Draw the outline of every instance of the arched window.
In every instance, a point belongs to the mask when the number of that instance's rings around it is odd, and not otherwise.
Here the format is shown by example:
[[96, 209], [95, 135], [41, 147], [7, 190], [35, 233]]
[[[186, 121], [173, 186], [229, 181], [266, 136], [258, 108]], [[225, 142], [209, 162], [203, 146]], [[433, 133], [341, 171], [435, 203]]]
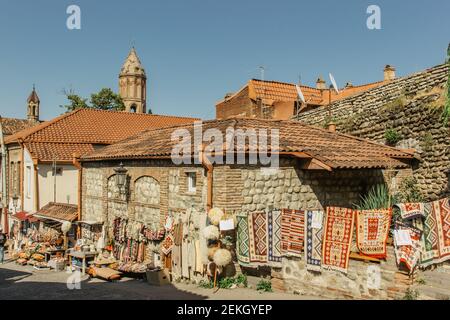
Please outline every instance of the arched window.
[[130, 108], [130, 112], [135, 113], [136, 113], [137, 109], [137, 107], [134, 103]]

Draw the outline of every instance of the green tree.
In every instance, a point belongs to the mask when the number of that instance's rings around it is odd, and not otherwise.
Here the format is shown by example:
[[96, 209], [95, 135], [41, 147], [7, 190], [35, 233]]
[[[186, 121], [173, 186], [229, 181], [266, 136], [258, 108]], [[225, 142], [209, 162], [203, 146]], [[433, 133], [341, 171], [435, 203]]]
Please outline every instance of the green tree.
[[112, 91], [110, 88], [103, 88], [97, 93], [91, 94], [91, 98], [90, 102], [92, 108], [106, 110], [111, 110], [122, 111], [126, 108], [120, 96]]
[[71, 111], [81, 108], [89, 108], [105, 110], [111, 110], [122, 111], [126, 108], [120, 96], [112, 91], [110, 88], [103, 88], [97, 93], [91, 94], [91, 98], [88, 104], [86, 99], [76, 94], [73, 90], [68, 91], [63, 89], [63, 93], [70, 103], [60, 106], [70, 112]]

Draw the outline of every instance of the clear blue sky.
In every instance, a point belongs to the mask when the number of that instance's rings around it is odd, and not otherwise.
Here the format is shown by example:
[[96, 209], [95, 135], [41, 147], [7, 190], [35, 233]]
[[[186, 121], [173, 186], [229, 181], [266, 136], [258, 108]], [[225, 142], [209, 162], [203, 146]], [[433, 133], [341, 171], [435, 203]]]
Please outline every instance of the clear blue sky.
[[[266, 66], [265, 79], [296, 83], [300, 72], [304, 84], [313, 85], [319, 73], [325, 76], [331, 71], [341, 87], [349, 80], [354, 84], [382, 80], [382, 67], [387, 63], [396, 66], [398, 75], [405, 75], [444, 62], [450, 37], [450, 0], [415, 1], [355, 0], [336, 1], [266, 0], [178, 0], [164, 1], [132, 0], [125, 1], [87, 0], [54, 0], [26, 1], [0, 0], [0, 114], [5, 117], [25, 117], [26, 99], [35, 82], [41, 101], [41, 118], [50, 119], [64, 111], [58, 106], [66, 102], [61, 90], [71, 88], [84, 97], [104, 87], [110, 87], [117, 91], [118, 73], [133, 41], [147, 72], [148, 80], [148, 104], [155, 113], [198, 116], [204, 118], [214, 118], [214, 104], [228, 92], [236, 91], [250, 78], [259, 78], [259, 65]], [[82, 29], [70, 31], [66, 27], [66, 7], [71, 4], [80, 5], [82, 14]], [[369, 30], [366, 26], [368, 4], [378, 4], [381, 8], [382, 30]]]

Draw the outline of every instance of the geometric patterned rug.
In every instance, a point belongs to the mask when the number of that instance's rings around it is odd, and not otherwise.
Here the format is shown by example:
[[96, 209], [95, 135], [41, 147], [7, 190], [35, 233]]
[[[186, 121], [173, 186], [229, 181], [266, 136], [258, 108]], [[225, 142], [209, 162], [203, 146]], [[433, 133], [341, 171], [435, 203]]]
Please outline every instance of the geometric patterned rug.
[[396, 241], [396, 237], [394, 235], [394, 249], [396, 257], [396, 261], [398, 266], [402, 264], [406, 266], [410, 273], [412, 273], [418, 264], [420, 259], [421, 251], [421, 244], [420, 240], [422, 232], [416, 228], [397, 221], [395, 226], [395, 230], [404, 230], [408, 231], [410, 236], [412, 245], [397, 245]]
[[423, 217], [424, 215], [424, 203], [401, 203], [394, 205], [397, 206], [400, 210], [400, 214], [403, 220], [413, 219], [419, 217]]
[[379, 210], [367, 210], [357, 211], [356, 216], [356, 242], [358, 249], [363, 255], [375, 258], [382, 259], [386, 259], [386, 244], [389, 233], [390, 224], [392, 215], [392, 209], [381, 209]]
[[425, 205], [425, 215], [426, 215], [423, 228], [422, 245], [421, 267], [426, 267], [433, 264], [441, 263], [450, 259], [450, 200], [445, 198], [444, 199], [438, 200]]
[[304, 243], [304, 226], [305, 212], [302, 210], [282, 209], [281, 220], [281, 246], [282, 254], [286, 256], [291, 256], [300, 257], [303, 251]]
[[240, 264], [245, 265], [249, 265], [250, 261], [249, 235], [249, 231], [248, 216], [244, 214], [236, 214], [237, 224], [237, 230], [236, 251], [237, 259]]
[[322, 268], [330, 270], [335, 270], [347, 273], [349, 257], [353, 232], [355, 217], [355, 215], [352, 209], [335, 207], [327, 207], [327, 213], [325, 221], [322, 254]]
[[267, 223], [268, 245], [268, 262], [270, 266], [275, 267], [282, 267], [281, 236], [281, 210], [272, 210], [267, 213]]
[[267, 214], [264, 212], [254, 212], [248, 214], [249, 230], [249, 241], [250, 259], [250, 263], [260, 263], [262, 264], [267, 263], [268, 253], [267, 242]]
[[322, 251], [323, 223], [324, 211], [305, 211], [305, 247], [304, 249], [305, 253], [306, 269], [313, 271], [320, 271], [321, 267]]

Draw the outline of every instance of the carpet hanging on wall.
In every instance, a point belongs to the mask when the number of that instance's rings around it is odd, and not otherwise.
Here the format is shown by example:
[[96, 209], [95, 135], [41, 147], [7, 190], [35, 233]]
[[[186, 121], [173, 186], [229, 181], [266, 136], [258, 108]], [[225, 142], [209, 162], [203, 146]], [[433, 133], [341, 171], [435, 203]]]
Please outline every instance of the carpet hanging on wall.
[[249, 239], [250, 259], [250, 263], [258, 263], [263, 264], [267, 263], [268, 252], [267, 243], [268, 245], [267, 236], [267, 214], [264, 212], [253, 212], [248, 215], [249, 221]]
[[236, 215], [237, 223], [237, 233], [236, 252], [237, 258], [239, 263], [243, 265], [249, 265], [250, 261], [249, 235], [249, 229], [248, 216], [243, 214]]
[[450, 199], [441, 199], [425, 205], [425, 220], [423, 226], [423, 233], [421, 241], [422, 252], [421, 261], [421, 266], [426, 267], [433, 264], [441, 263], [450, 259]]
[[322, 249], [323, 225], [323, 221], [324, 211], [305, 211], [305, 244], [304, 249], [305, 253], [306, 269], [313, 271], [321, 271]]
[[419, 217], [423, 217], [425, 216], [425, 212], [424, 203], [402, 203], [394, 205], [397, 206], [400, 210], [400, 214], [403, 220], [407, 220], [412, 219]]
[[281, 267], [282, 263], [281, 240], [281, 210], [272, 210], [267, 213], [267, 224], [268, 246], [268, 263], [273, 267]]
[[324, 269], [340, 271], [347, 274], [349, 257], [351, 246], [355, 216], [353, 210], [345, 208], [333, 207], [328, 207], [325, 221], [322, 254], [322, 265]]
[[356, 212], [356, 241], [357, 247], [361, 254], [371, 257], [381, 259], [385, 259], [387, 253], [386, 246], [392, 214], [392, 209], [381, 209], [379, 210], [364, 210]]
[[397, 238], [394, 234], [394, 249], [396, 257], [397, 266], [404, 265], [408, 270], [411, 274], [417, 266], [419, 262], [421, 253], [421, 243], [420, 241], [422, 232], [418, 229], [407, 225], [400, 222], [396, 222], [395, 231], [400, 230], [404, 230], [409, 233], [409, 237], [411, 241], [411, 245], [400, 245], [397, 242]]
[[303, 210], [282, 209], [281, 218], [281, 248], [283, 256], [291, 256], [300, 257], [303, 251], [304, 239], [304, 224], [305, 214]]

